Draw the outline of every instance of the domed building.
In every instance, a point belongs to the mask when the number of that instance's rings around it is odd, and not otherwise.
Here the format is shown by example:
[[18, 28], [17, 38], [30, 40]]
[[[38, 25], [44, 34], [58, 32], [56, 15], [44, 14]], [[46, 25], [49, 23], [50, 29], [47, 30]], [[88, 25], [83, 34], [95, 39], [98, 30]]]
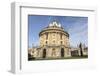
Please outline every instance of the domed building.
[[39, 41], [40, 43], [39, 47], [33, 47], [32, 54], [33, 57], [37, 59], [40, 58], [38, 59], [45, 58], [59, 58], [70, 57], [71, 56], [70, 51], [70, 49], [69, 36], [68, 32], [66, 32], [62, 26], [61, 25], [61, 24], [56, 21], [51, 22], [49, 25], [47, 25], [49, 26], [43, 29], [42, 30], [39, 34]]

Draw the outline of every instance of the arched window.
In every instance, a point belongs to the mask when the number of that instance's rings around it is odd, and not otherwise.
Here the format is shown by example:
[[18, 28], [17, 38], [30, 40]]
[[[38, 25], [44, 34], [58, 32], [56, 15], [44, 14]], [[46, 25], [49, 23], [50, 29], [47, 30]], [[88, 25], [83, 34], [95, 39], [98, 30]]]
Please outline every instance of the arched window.
[[48, 43], [48, 41], [46, 41], [46, 46]]
[[62, 42], [61, 40], [61, 44], [62, 46]]

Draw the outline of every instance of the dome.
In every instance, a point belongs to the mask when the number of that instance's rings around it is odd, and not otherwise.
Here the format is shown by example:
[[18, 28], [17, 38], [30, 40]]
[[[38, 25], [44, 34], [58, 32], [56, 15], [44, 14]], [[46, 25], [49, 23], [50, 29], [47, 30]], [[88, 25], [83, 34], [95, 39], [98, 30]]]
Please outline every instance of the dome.
[[42, 29], [39, 34], [39, 37], [44, 34], [47, 33], [56, 33], [54, 32], [58, 33], [62, 33], [66, 35], [68, 38], [69, 36], [68, 32], [64, 30], [64, 29], [61, 25], [60, 23], [55, 20], [56, 21], [53, 21], [50, 23], [49, 24], [46, 28]]

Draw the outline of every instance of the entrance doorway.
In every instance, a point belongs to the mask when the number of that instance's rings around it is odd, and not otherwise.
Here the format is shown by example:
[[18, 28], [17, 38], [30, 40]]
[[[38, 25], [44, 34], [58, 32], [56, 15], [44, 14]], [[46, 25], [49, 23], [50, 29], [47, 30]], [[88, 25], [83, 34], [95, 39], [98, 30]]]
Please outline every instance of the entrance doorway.
[[46, 58], [46, 49], [43, 49], [43, 58]]
[[61, 48], [61, 57], [64, 57], [64, 48]]

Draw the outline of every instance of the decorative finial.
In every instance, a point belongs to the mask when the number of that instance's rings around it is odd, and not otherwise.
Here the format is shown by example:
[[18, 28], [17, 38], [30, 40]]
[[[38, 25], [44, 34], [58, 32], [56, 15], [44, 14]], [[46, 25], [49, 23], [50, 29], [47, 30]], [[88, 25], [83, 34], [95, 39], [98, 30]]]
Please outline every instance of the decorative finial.
[[54, 26], [61, 27], [61, 24], [55, 20], [48, 25], [50, 26]]

